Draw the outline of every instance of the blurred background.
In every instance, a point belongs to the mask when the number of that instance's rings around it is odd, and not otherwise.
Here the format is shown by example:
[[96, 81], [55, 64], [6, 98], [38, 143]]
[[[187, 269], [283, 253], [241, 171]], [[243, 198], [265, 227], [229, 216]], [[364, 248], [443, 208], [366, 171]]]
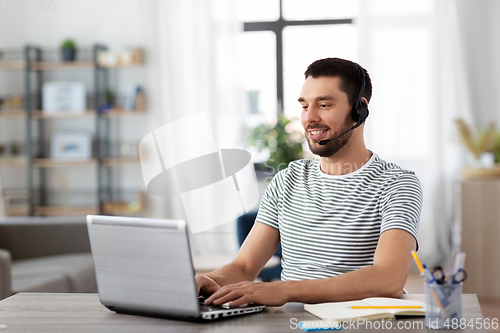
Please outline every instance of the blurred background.
[[[169, 218], [186, 218], [179, 196], [161, 197], [147, 195], [138, 158], [138, 143], [146, 134], [167, 123], [198, 112], [207, 112], [218, 148], [244, 148], [252, 153], [262, 194], [270, 177], [296, 157], [311, 157], [303, 143], [298, 98], [307, 65], [324, 57], [340, 57], [360, 63], [372, 76], [373, 96], [365, 129], [366, 146], [384, 159], [416, 172], [423, 186], [424, 201], [419, 230], [420, 256], [428, 265], [449, 264], [453, 251], [467, 251], [467, 263], [478, 279], [470, 278], [470, 291], [500, 298], [500, 286], [491, 282], [500, 278], [499, 246], [496, 240], [500, 233], [500, 153], [499, 135], [495, 125], [500, 119], [494, 98], [499, 90], [500, 24], [495, 15], [500, 11], [500, 1], [446, 0], [308, 0], [140, 0], [0, 0], [0, 211], [2, 216], [82, 216], [91, 213]], [[191, 235], [194, 254], [206, 256], [233, 256], [238, 248], [236, 220], [213, 230]], [[211, 205], [209, 200], [200, 204], [200, 210]], [[196, 136], [187, 129], [185, 135]]]

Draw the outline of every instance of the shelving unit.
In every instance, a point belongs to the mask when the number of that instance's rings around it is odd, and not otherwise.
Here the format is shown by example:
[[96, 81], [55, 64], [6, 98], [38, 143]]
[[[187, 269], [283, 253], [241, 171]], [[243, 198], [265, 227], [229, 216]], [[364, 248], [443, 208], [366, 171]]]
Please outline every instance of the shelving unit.
[[466, 253], [465, 269], [469, 274], [463, 285], [463, 293], [475, 293], [478, 297], [491, 298], [496, 298], [500, 297], [500, 259], [498, 255], [500, 251], [500, 243], [497, 238], [500, 233], [500, 207], [498, 203], [500, 196], [500, 177], [497, 173], [497, 176], [465, 178], [461, 180], [461, 243], [460, 250]]
[[[12, 151], [8, 151], [7, 146], [2, 145], [2, 152], [0, 155], [0, 177], [7, 177], [3, 179], [11, 177], [12, 173], [21, 173], [25, 176], [27, 172], [28, 162], [26, 155], [19, 154], [13, 154]], [[25, 69], [26, 64], [22, 57], [22, 49], [12, 49], [5, 53], [0, 60], [0, 70], [3, 74], [12, 75], [4, 72], [19, 72], [13, 76], [20, 75], [22, 78], [22, 74]], [[0, 105], [0, 122], [4, 128], [10, 129], [15, 122], [26, 120], [27, 114], [23, 105], [12, 105], [5, 107], [5, 104]], [[8, 192], [22, 193], [25, 194], [27, 190], [23, 187], [11, 188], [6, 188], [4, 183], [0, 180], [0, 193], [0, 199], [10, 200]], [[6, 202], [6, 213], [9, 215], [26, 215], [28, 208], [26, 204], [12, 206]], [[5, 90], [3, 86], [0, 92], [0, 96], [4, 97], [5, 94], [13, 92]], [[3, 139], [5, 139], [5, 132], [9, 133], [9, 129], [3, 133]], [[10, 59], [13, 55], [15, 59]]]
[[[123, 117], [133, 114], [143, 113], [126, 111], [116, 108], [103, 113], [99, 112], [100, 107], [105, 104], [104, 91], [109, 88], [108, 69], [126, 67], [131, 66], [100, 66], [97, 60], [99, 52], [106, 50], [104, 45], [95, 45], [92, 49], [92, 60], [67, 62], [53, 61], [44, 61], [42, 48], [31, 46], [24, 47], [24, 61], [0, 65], [0, 69], [4, 68], [25, 70], [25, 106], [25, 110], [13, 110], [0, 116], [4, 118], [26, 118], [27, 125], [26, 130], [26, 157], [13, 159], [0, 158], [0, 166], [18, 166], [22, 165], [27, 168], [28, 188], [28, 207], [23, 211], [28, 215], [52, 215], [119, 214], [123, 205], [123, 201], [113, 202], [113, 169], [125, 165], [135, 164], [139, 162], [138, 158], [122, 157], [112, 157], [111, 150], [110, 123], [111, 119]], [[48, 71], [69, 71], [67, 70], [91, 71], [93, 75], [91, 99], [94, 107], [79, 113], [63, 112], [52, 114], [44, 113], [42, 109], [42, 87], [44, 80], [44, 74]], [[85, 119], [94, 118], [94, 152], [92, 158], [85, 160], [54, 160], [47, 156], [46, 151], [43, 147], [47, 122], [56, 120]], [[83, 168], [84, 172], [89, 168], [95, 168], [96, 172], [95, 204], [73, 206], [55, 205], [47, 199], [48, 195], [47, 173], [51, 170], [57, 170], [61, 168]]]

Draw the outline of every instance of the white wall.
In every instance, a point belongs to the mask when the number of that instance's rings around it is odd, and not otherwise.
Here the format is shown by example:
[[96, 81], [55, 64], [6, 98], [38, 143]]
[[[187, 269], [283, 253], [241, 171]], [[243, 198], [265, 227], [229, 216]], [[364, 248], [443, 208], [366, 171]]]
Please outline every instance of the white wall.
[[461, 31], [464, 59], [467, 67], [468, 83], [471, 95], [471, 104], [475, 121], [477, 125], [485, 126], [494, 120], [500, 126], [500, 106], [497, 101], [497, 97], [500, 91], [500, 42], [500, 21], [497, 16], [500, 11], [500, 1], [492, 0], [457, 0], [457, 5], [459, 24]]
[[[137, 14], [140, 9], [141, 2], [134, 0], [87, 0], [83, 1], [61, 0], [55, 0], [55, 10], [46, 12], [22, 9], [17, 11], [4, 10], [0, 11], [0, 28], [3, 32], [0, 36], [0, 46], [5, 47], [17, 47], [29, 43], [53, 48], [57, 47], [64, 38], [71, 37], [76, 39], [79, 44], [89, 46], [97, 41], [105, 43], [113, 47], [133, 46], [142, 44], [143, 31], [140, 22], [140, 18]], [[28, 1], [15, 1], [19, 3]]]

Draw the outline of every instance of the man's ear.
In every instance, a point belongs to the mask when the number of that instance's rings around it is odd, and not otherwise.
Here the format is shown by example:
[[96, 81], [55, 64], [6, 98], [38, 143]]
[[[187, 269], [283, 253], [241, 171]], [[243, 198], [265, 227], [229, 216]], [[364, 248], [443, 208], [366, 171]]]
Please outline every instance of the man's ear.
[[368, 107], [368, 102], [366, 98], [364, 97], [362, 97], [361, 100], [361, 102], [364, 102]]

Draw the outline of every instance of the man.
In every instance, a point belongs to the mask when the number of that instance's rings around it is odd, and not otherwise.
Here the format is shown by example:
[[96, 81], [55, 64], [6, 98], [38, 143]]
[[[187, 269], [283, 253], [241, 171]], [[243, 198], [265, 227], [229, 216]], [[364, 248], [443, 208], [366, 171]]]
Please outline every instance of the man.
[[[366, 107], [371, 97], [371, 81], [368, 73], [358, 65], [347, 60], [329, 58], [313, 62], [304, 73], [306, 78], [299, 99], [302, 109], [301, 119], [307, 142], [312, 152], [320, 157], [314, 160], [301, 160], [293, 162], [273, 178], [262, 200], [256, 222], [236, 257], [231, 263], [203, 276], [196, 276], [199, 293], [208, 296], [206, 303], [220, 305], [229, 301], [229, 306], [238, 306], [247, 303], [253, 303], [277, 306], [290, 302], [316, 303], [353, 300], [376, 296], [385, 297], [400, 297], [412, 262], [411, 251], [418, 249], [417, 232], [422, 196], [419, 180], [413, 173], [383, 160], [367, 149], [364, 142], [360, 105]], [[252, 282], [282, 241], [282, 281], [264, 283]], [[360, 93], [363, 78], [365, 78], [364, 91]]]

